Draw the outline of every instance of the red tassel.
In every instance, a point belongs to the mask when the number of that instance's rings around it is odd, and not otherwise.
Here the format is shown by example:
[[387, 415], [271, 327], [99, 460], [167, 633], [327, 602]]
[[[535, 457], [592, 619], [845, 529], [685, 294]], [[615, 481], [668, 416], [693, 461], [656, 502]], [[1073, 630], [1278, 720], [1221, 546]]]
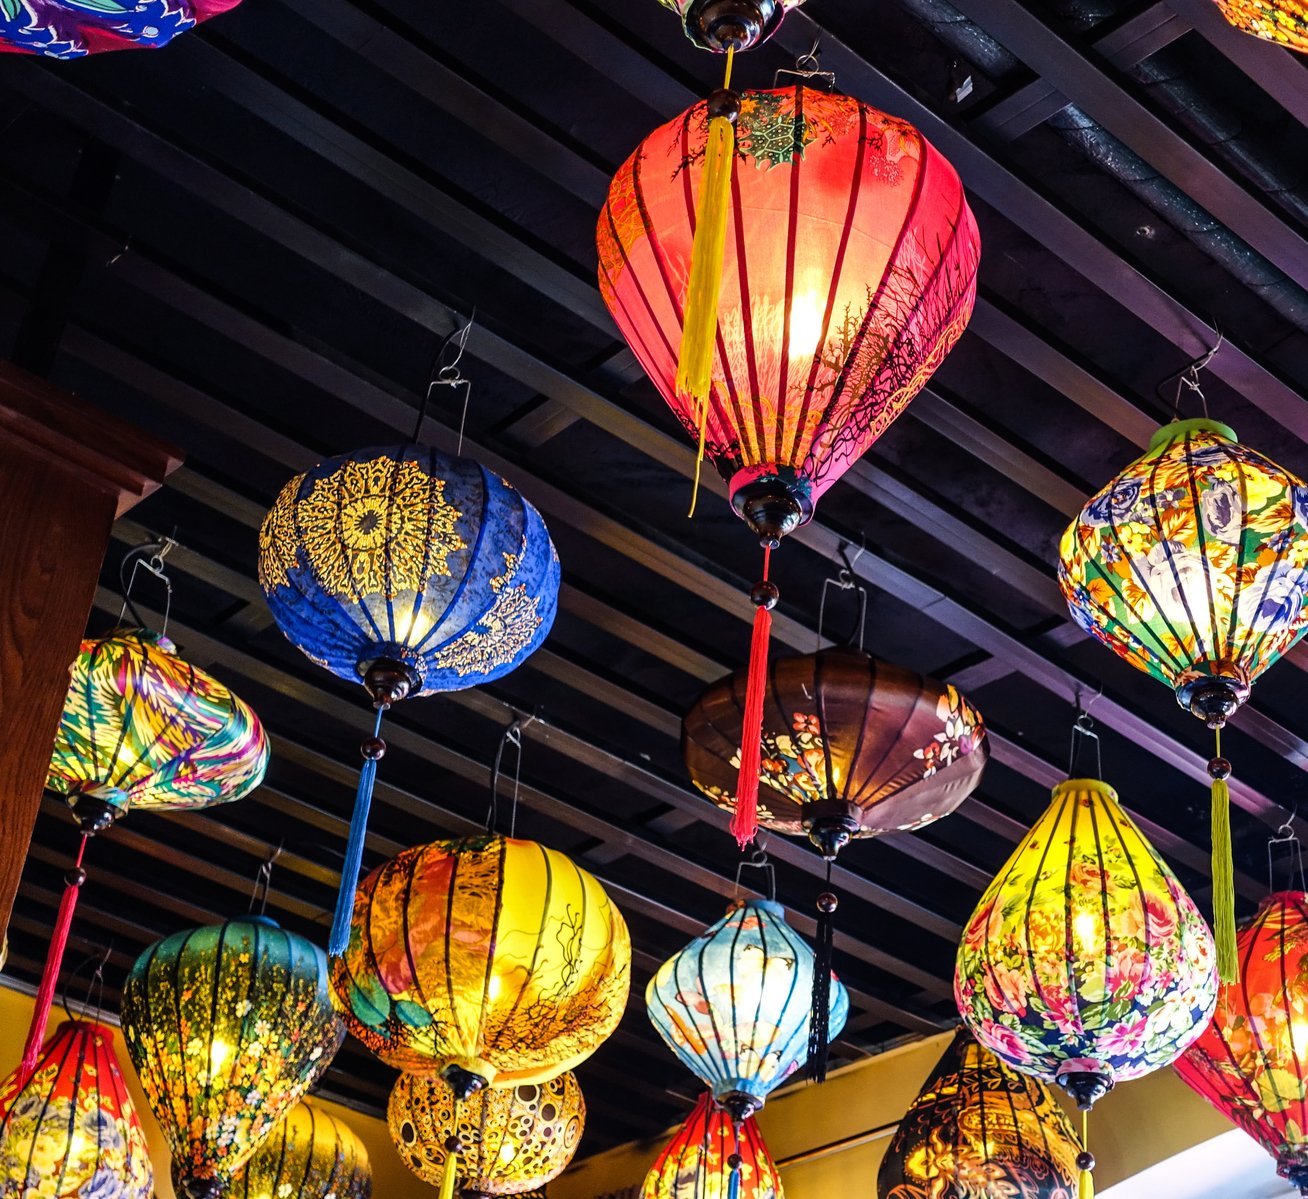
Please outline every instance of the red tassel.
[[742, 725], [739, 772], [735, 811], [729, 828], [742, 849], [754, 840], [758, 829], [757, 806], [761, 767], [763, 711], [766, 689], [771, 620], [771, 610], [779, 597], [779, 590], [768, 579], [771, 549], [765, 551], [763, 580], [752, 590], [751, 599], [757, 606], [752, 638]]
[[45, 1035], [80, 889], [87, 876], [81, 865], [86, 847], [87, 837], [83, 835], [74, 868], [65, 877], [65, 889], [61, 899], [41, 980], [18, 1074], [20, 1088], [28, 1082], [35, 1070]]

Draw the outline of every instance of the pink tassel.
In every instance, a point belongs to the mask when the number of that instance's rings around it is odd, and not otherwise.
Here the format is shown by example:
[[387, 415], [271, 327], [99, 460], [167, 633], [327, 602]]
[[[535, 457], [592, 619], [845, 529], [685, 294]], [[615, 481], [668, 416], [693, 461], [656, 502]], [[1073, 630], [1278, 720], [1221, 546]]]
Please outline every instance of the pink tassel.
[[764, 579], [754, 587], [750, 597], [757, 607], [752, 639], [741, 734], [740, 763], [735, 809], [730, 828], [742, 850], [754, 839], [758, 830], [757, 807], [761, 768], [763, 711], [768, 669], [768, 653], [771, 629], [771, 611], [779, 597], [779, 590], [767, 578], [770, 562], [770, 550], [765, 550]]
[[19, 1070], [19, 1087], [25, 1086], [34, 1073], [46, 1032], [68, 938], [81, 887], [87, 876], [81, 865], [88, 840], [84, 834], [74, 867], [65, 877], [66, 886], [61, 899], [39, 988]]

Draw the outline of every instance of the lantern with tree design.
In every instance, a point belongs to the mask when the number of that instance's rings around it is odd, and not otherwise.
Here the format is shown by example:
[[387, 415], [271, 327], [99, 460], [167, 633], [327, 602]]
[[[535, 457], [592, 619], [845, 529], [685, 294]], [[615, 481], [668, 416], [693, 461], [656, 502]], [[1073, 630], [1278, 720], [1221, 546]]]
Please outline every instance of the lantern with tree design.
[[647, 1173], [640, 1193], [643, 1199], [785, 1199], [779, 1173], [771, 1158], [753, 1116], [738, 1123], [706, 1092]]

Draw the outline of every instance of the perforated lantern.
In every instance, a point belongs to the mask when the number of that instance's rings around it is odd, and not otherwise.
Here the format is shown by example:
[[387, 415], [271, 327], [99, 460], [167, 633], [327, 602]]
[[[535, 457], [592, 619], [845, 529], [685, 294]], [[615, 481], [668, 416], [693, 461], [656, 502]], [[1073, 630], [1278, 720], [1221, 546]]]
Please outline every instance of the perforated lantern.
[[585, 1103], [576, 1077], [569, 1071], [542, 1083], [525, 1083], [501, 1089], [485, 1089], [460, 1102], [444, 1080], [401, 1074], [392, 1090], [387, 1109], [388, 1130], [402, 1160], [422, 1180], [436, 1186], [445, 1181], [451, 1139], [458, 1140], [455, 1189], [466, 1199], [524, 1194], [540, 1188], [563, 1172], [574, 1156], [585, 1129]]
[[615, 1030], [625, 1008], [629, 986], [630, 942], [625, 921], [598, 882], [564, 855], [536, 843], [489, 835], [412, 847], [372, 872], [361, 884], [346, 952], [332, 962], [332, 990], [351, 1032], [384, 1061], [406, 1072], [441, 1076], [463, 1097], [486, 1085], [504, 1086], [543, 1081], [584, 1061]]
[[295, 1106], [226, 1185], [226, 1199], [370, 1199], [373, 1191], [372, 1171], [365, 1145], [346, 1123], [308, 1098]]
[[6, 1199], [94, 1199], [106, 1195], [118, 1199], [152, 1199], [153, 1173], [145, 1135], [133, 1106], [114, 1048], [112, 1029], [87, 1021], [70, 1021], [62, 1024], [42, 1051], [33, 1072], [25, 1083], [20, 1069], [9, 1076], [0, 1092], [0, 1193]]
[[877, 1183], [877, 1199], [975, 1199], [1008, 1196], [1024, 1199], [1073, 1199], [1078, 1190], [1080, 1142], [1057, 1100], [1045, 1085], [1008, 1067], [974, 1040], [966, 1030], [960, 1030], [901, 1121], [881, 1163]]
[[362, 745], [364, 760], [328, 952], [335, 956], [344, 948], [361, 860], [375, 771], [386, 747], [380, 736], [382, 712], [406, 697], [468, 688], [498, 679], [518, 666], [546, 639], [556, 613], [560, 566], [548, 533], [537, 511], [503, 479], [471, 460], [411, 444], [363, 450], [327, 461], [288, 482], [260, 531], [259, 578], [273, 615], [284, 634], [310, 658], [343, 679], [363, 683], [378, 712], [375, 734]]
[[719, 52], [750, 49], [769, 38], [777, 29], [786, 13], [802, 4], [805, 0], [659, 0], [663, 5], [680, 14], [686, 34], [698, 47]]
[[[647, 987], [646, 1004], [650, 1021], [682, 1063], [709, 1086], [715, 1099], [739, 1122], [763, 1106], [767, 1095], [805, 1062], [809, 1055], [812, 1022], [811, 1003], [815, 958], [813, 950], [786, 924], [783, 907], [771, 900], [752, 899], [734, 904], [723, 918], [658, 968]], [[843, 1027], [848, 1014], [848, 995], [842, 983], [832, 977], [829, 989], [829, 1033], [835, 1037]]]
[[1216, 0], [1217, 5], [1230, 24], [1243, 31], [1301, 52], [1308, 51], [1308, 5], [1301, 0]]
[[705, 1093], [645, 1176], [640, 1199], [725, 1199], [734, 1194], [735, 1199], [785, 1199], [780, 1177], [752, 1116], [736, 1126], [729, 1113]]
[[1114, 790], [1098, 780], [1076, 779], [1055, 787], [1052, 803], [989, 886], [967, 926], [956, 958], [955, 995], [960, 1013], [979, 1042], [1016, 1070], [1062, 1086], [1086, 1109], [1118, 1082], [1137, 1078], [1170, 1064], [1201, 1034], [1213, 1011], [1217, 986], [1212, 935], [1188, 894], [1119, 804]]
[[143, 1089], [173, 1155], [173, 1175], [180, 1192], [190, 1199], [212, 1199], [223, 1194], [232, 1177], [327, 1069], [346, 1033], [332, 1008], [328, 987], [326, 957], [318, 947], [263, 917], [252, 917], [174, 934], [144, 951], [129, 973], [122, 996], [122, 1031]]
[[1229, 427], [1207, 419], [1174, 422], [1158, 430], [1147, 452], [1092, 498], [1062, 537], [1059, 580], [1075, 619], [1085, 630], [1132, 665], [1173, 688], [1180, 704], [1218, 731], [1216, 754], [1208, 765], [1213, 781], [1214, 907], [1220, 970], [1224, 981], [1234, 981], [1234, 897], [1227, 779], [1232, 767], [1221, 755], [1220, 729], [1248, 697], [1251, 684], [1308, 630], [1308, 486], [1239, 440]]
[[15, 51], [68, 60], [110, 50], [162, 47], [197, 24], [234, 8], [240, 0], [0, 0], [0, 51]]
[[1238, 937], [1239, 980], [1220, 989], [1213, 1022], [1176, 1064], [1177, 1072], [1189, 1086], [1276, 1158], [1278, 1171], [1304, 1194], [1308, 1194], [1308, 895], [1294, 890], [1271, 895]]

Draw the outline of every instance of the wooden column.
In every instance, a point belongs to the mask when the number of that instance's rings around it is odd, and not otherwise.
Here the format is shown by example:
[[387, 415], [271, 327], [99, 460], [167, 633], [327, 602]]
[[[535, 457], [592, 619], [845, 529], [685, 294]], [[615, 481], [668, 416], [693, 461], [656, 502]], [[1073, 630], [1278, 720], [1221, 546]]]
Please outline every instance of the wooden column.
[[68, 668], [76, 656], [92, 604], [113, 521], [154, 490], [182, 463], [180, 452], [6, 362], [0, 360], [0, 932], [7, 928], [40, 803], [55, 735], [67, 689]]

